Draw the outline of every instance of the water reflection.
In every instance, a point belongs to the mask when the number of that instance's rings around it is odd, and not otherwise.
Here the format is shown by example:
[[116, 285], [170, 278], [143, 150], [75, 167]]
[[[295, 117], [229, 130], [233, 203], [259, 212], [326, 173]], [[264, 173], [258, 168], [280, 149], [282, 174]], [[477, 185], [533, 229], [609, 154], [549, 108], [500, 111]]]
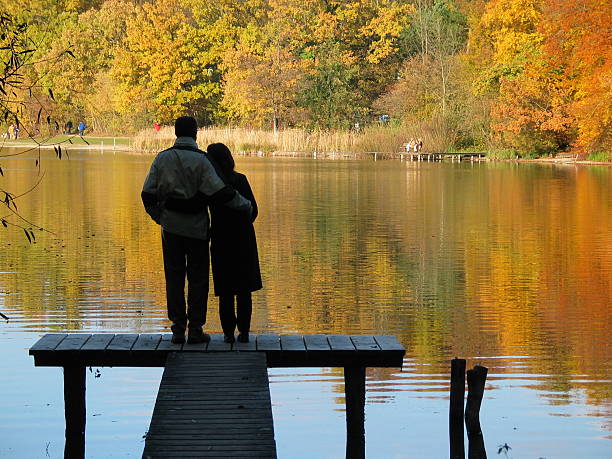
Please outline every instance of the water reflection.
[[[249, 158], [239, 158], [237, 168], [247, 173], [262, 209], [256, 224], [265, 289], [255, 295], [254, 332], [303, 333], [375, 333], [396, 335], [409, 350], [403, 371], [369, 369], [367, 383], [367, 445], [369, 457], [415, 457], [418, 451], [432, 451], [431, 457], [447, 456], [445, 443], [437, 451], [426, 438], [447, 438], [449, 360], [456, 355], [490, 368], [481, 421], [489, 449], [508, 441], [516, 456], [569, 457], [608, 457], [612, 414], [610, 347], [612, 335], [612, 169], [518, 164], [449, 164]], [[6, 352], [1, 371], [0, 390], [13, 397], [6, 407], [22, 410], [29, 397], [22, 387], [27, 374], [27, 392], [43, 390], [36, 381], [52, 377], [44, 392], [61, 415], [60, 387], [50, 369], [34, 369], [24, 350], [44, 331], [156, 332], [166, 327], [159, 231], [142, 210], [139, 191], [151, 159], [127, 155], [98, 155], [73, 152], [69, 161], [43, 160], [46, 175], [40, 187], [19, 204], [20, 212], [56, 234], [37, 233], [37, 244], [30, 245], [20, 233], [3, 231], [0, 259], [0, 310], [12, 319], [0, 326], [0, 339]], [[344, 432], [342, 374], [336, 369], [270, 371], [280, 457], [342, 457]], [[89, 430], [88, 451], [106, 458], [104, 441], [115, 434], [137, 457], [154, 398], [159, 373], [141, 373], [105, 369], [102, 378], [92, 380], [100, 413]], [[27, 189], [38, 179], [33, 159], [17, 158], [3, 163], [3, 187], [17, 192]], [[128, 390], [122, 402], [102, 400], [120, 386]], [[209, 308], [209, 329], [220, 332], [214, 301]], [[297, 429], [323, 441], [319, 447], [291, 430]], [[121, 426], [120, 434], [107, 433], [109, 416]], [[3, 431], [13, 424], [11, 415], [0, 414]], [[15, 433], [10, 448], [18, 448], [24, 433]], [[49, 430], [46, 417], [33, 430]], [[22, 428], [30, 422], [25, 416], [18, 423]], [[42, 406], [27, 412], [37, 417]], [[569, 439], [563, 429], [576, 433]]]

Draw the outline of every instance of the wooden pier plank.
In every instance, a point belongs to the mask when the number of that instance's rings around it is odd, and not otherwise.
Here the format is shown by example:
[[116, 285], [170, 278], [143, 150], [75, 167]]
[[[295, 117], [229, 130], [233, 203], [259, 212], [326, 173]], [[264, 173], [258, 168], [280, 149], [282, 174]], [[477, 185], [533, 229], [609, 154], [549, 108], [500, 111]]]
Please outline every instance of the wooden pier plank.
[[267, 334], [262, 334], [257, 336], [256, 347], [258, 351], [281, 351], [280, 339], [279, 335]]
[[171, 342], [172, 334], [163, 334], [159, 344], [158, 343], [157, 351], [178, 351], [182, 350], [183, 344], [176, 344]]
[[224, 342], [224, 334], [212, 334], [210, 342], [208, 343], [207, 350], [208, 352], [215, 351], [232, 351], [232, 344]]
[[104, 351], [115, 335], [113, 334], [93, 334], [81, 348], [80, 351]]
[[256, 349], [257, 334], [250, 334], [249, 338], [249, 342], [245, 343], [244, 343], [237, 341], [234, 345], [234, 350], [241, 351], [256, 351], [257, 347]]
[[91, 334], [70, 334], [54, 349], [57, 351], [78, 351], [86, 342], [91, 336]]
[[182, 349], [183, 351], [192, 352], [205, 352], [207, 349], [209, 343], [205, 342], [190, 344], [186, 342], [184, 343]]
[[306, 347], [304, 343], [303, 335], [281, 335], [280, 337], [281, 349], [284, 351], [291, 351], [292, 353], [301, 352], [306, 353]]
[[380, 351], [380, 348], [376, 342], [373, 336], [355, 335], [351, 335], [350, 338], [354, 345], [356, 350], [361, 351]]
[[54, 334], [46, 334], [42, 337], [30, 348], [29, 353], [31, 356], [37, 352], [46, 351], [51, 351], [55, 349], [68, 335], [64, 333], [60, 334]]
[[385, 335], [378, 335], [373, 337], [374, 339], [382, 351], [404, 351], [404, 348], [399, 342], [395, 336]]
[[[147, 459], [177, 457], [258, 457], [275, 458], [276, 454], [266, 358], [264, 353], [211, 352], [201, 353], [183, 353], [170, 353], [167, 360], [145, 445], [143, 457]], [[196, 409], [203, 403], [216, 403], [215, 409]]]
[[156, 351], [157, 347], [161, 340], [162, 336], [161, 334], [151, 334], [147, 333], [145, 334], [140, 334], [134, 344], [131, 350], [134, 351]]
[[328, 335], [328, 341], [333, 351], [348, 351], [355, 352], [355, 346], [349, 336], [345, 335]]
[[306, 348], [308, 352], [328, 352], [332, 350], [332, 349], [326, 335], [320, 334], [313, 335], [304, 335], [304, 341]]
[[132, 347], [136, 341], [139, 335], [130, 333], [131, 334], [116, 334], [108, 345], [106, 349], [108, 351], [130, 351]]

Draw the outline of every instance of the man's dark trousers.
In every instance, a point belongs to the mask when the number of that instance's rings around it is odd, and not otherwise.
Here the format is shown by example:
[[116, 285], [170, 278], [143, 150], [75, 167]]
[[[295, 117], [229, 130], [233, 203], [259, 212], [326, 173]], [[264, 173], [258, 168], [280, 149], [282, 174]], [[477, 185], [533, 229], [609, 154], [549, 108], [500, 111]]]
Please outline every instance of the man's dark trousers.
[[[162, 231], [162, 242], [166, 288], [167, 307], [169, 319], [173, 323], [172, 330], [177, 332], [184, 331], [188, 324], [190, 329], [200, 329], [206, 323], [207, 303], [209, 284], [209, 245], [208, 240], [192, 238]], [[188, 285], [187, 300], [187, 312], [186, 308], [184, 291], [185, 285], [185, 276], [187, 276]]]

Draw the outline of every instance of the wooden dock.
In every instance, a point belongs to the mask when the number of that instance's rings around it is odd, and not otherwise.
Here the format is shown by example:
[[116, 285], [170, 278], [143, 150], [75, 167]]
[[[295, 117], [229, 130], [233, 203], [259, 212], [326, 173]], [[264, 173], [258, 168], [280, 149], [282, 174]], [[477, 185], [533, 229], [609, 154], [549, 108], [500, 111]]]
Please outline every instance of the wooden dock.
[[407, 158], [411, 161], [445, 161], [445, 160], [453, 162], [470, 161], [480, 161], [486, 159], [486, 153], [484, 152], [444, 153], [422, 152], [400, 152], [401, 159]]
[[308, 158], [319, 159], [335, 159], [372, 160], [376, 161], [383, 160], [393, 160], [425, 162], [442, 161], [460, 162], [463, 161], [482, 161], [486, 159], [487, 152], [420, 152], [406, 151], [405, 150], [394, 152], [374, 152], [328, 151], [302, 151], [242, 152], [236, 153], [243, 156], [272, 157]]
[[[28, 350], [37, 366], [61, 366], [64, 370], [64, 388], [66, 431], [65, 458], [83, 458], [85, 454], [85, 423], [86, 419], [85, 386], [85, 367], [109, 366], [165, 367], [145, 447], [144, 457], [276, 457], [266, 367], [343, 367], [345, 380], [347, 436], [346, 458], [365, 458], [365, 372], [367, 367], [401, 367], [405, 350], [394, 336], [332, 335], [252, 335], [249, 343], [224, 343], [222, 335], [212, 335], [210, 343], [173, 345], [170, 334], [46, 334]], [[206, 414], [209, 410], [192, 410], [185, 413], [196, 416], [184, 424], [178, 422], [176, 411], [198, 406], [212, 406], [210, 415]], [[231, 425], [253, 424], [245, 438], [242, 429], [223, 428], [223, 419], [231, 419]], [[193, 452], [196, 446], [207, 451], [204, 455]], [[241, 372], [244, 384], [231, 376]], [[249, 393], [261, 398], [246, 401]], [[201, 429], [187, 429], [194, 424], [205, 426]], [[233, 445], [232, 452], [218, 448]], [[193, 386], [193, 377], [198, 377], [197, 387]], [[237, 419], [237, 410], [245, 415]], [[175, 448], [176, 456], [168, 455]], [[211, 391], [204, 390], [208, 383]]]

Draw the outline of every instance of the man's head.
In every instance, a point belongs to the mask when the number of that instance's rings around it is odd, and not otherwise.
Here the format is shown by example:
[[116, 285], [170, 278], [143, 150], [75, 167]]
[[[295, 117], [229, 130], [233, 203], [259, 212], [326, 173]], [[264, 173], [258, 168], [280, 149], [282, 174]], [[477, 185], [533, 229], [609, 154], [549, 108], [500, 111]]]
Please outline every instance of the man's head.
[[175, 133], [176, 137], [190, 137], [196, 140], [197, 136], [197, 128], [198, 130], [197, 122], [194, 117], [188, 116], [183, 116], [176, 119], [175, 124]]

